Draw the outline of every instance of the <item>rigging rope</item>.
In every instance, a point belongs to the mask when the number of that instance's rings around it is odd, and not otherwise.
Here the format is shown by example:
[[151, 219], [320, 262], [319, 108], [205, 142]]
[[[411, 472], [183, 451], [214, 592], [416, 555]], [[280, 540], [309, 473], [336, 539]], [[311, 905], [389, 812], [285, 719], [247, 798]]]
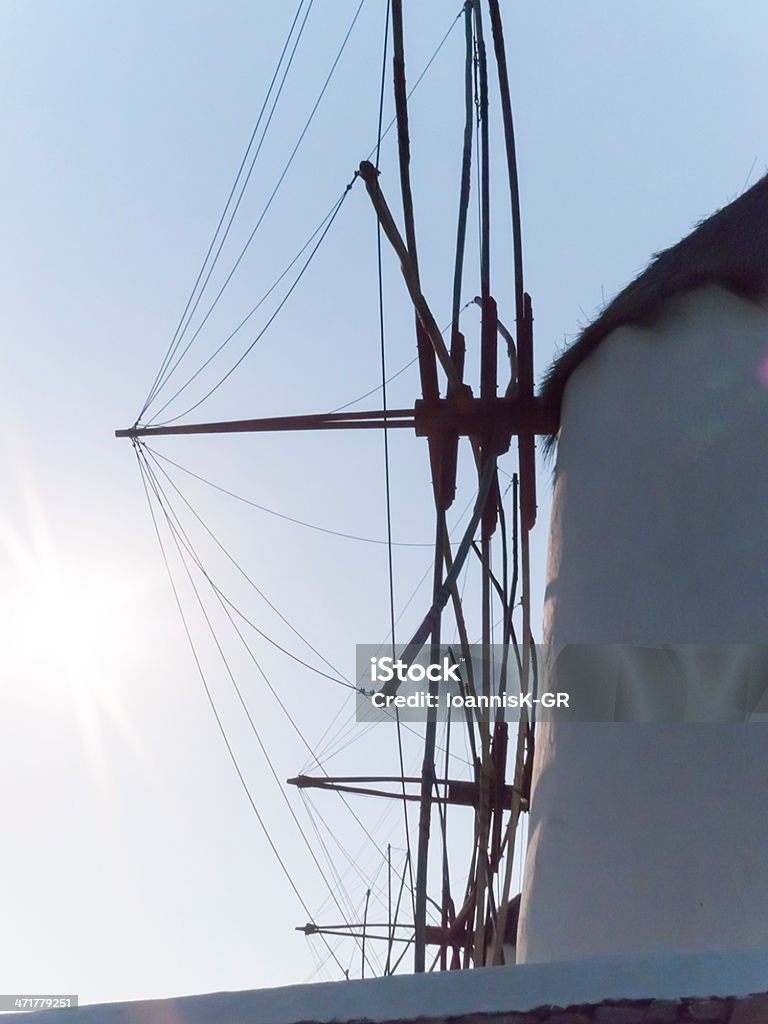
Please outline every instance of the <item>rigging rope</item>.
[[[376, 386], [357, 398], [346, 403], [331, 410], [329, 414], [331, 414], [342, 411], [358, 403], [366, 398], [382, 389], [381, 383]], [[419, 356], [416, 355], [397, 371], [392, 375], [386, 379], [385, 383], [389, 384], [419, 360]], [[474, 300], [470, 300], [461, 307], [460, 312], [474, 304]], [[445, 333], [451, 325], [449, 322], [441, 331], [441, 336]]]
[[[263, 132], [240, 192], [213, 260], [195, 302], [179, 337], [177, 348], [190, 325], [210, 280], [243, 198], [275, 112], [312, 6], [313, 0], [311, 0], [297, 37]], [[248, 248], [251, 240], [261, 223], [279, 187], [280, 182], [262, 213], [251, 237], [247, 242], [230, 274], [202, 320], [182, 351], [168, 368], [161, 381], [159, 387], [164, 386], [170, 379], [178, 366], [197, 338], [217, 304], [224, 290]]]
[[[357, 692], [358, 687], [341, 677], [331, 676], [290, 652], [252, 622], [223, 592], [213, 581], [207, 573], [202, 564], [198, 563], [200, 570], [208, 579], [211, 585], [233, 611], [260, 636], [282, 653], [315, 674], [339, 685]], [[244, 577], [275, 612], [310, 649], [315, 650], [304, 636], [292, 626], [258, 589], [253, 581], [241, 570]], [[217, 541], [223, 551], [237, 567], [237, 563], [229, 554], [223, 546]], [[321, 660], [326, 661], [319, 652], [315, 652]], [[331, 665], [334, 671], [339, 672]], [[197, 558], [191, 553], [192, 558]]]
[[[245, 794], [266, 839], [289, 884], [308, 918], [312, 921], [312, 915], [275, 844], [251, 793], [214, 701], [211, 691], [200, 662], [183, 609], [152, 504], [142, 461], [136, 446], [142, 480], [153, 523], [166, 569], [183, 625], [204, 690], [229, 756]], [[342, 973], [344, 969], [326, 940], [326, 945]]]
[[[310, 753], [315, 756], [307, 741], [278, 695], [223, 602], [221, 593], [211, 580], [193, 546], [192, 542], [171, 505], [158, 479], [146, 459], [146, 455], [141, 453], [147, 475], [150, 479], [154, 494], [163, 512], [207, 624], [245, 714], [281, 791], [283, 798], [287, 803], [287, 797], [280, 783], [268, 753], [249, 712], [243, 695], [238, 685], [203, 603], [198, 590], [192, 579], [189, 567], [179, 545], [184, 547], [192, 560], [213, 590], [231, 624], [251, 659], [291, 724]], [[334, 833], [329, 829], [344, 856], [368, 889], [374, 889], [382, 898], [382, 891], [376, 880], [383, 863], [383, 851], [344, 798], [344, 804], [364, 831], [366, 837], [379, 854], [379, 867], [373, 876], [362, 874], [359, 865], [360, 856], [352, 859], [339, 843]], [[323, 880], [328, 884], [311, 848], [308, 847]], [[332, 871], [341, 889], [342, 878], [332, 865]], [[299, 822], [295, 820], [305, 842], [308, 843]], [[295, 818], [294, 810], [289, 806], [290, 813]], [[342, 913], [342, 908], [336, 903], [337, 909]], [[333, 892], [329, 886], [329, 892], [333, 899]], [[347, 905], [347, 914], [351, 909], [351, 905]], [[371, 964], [367, 956], [366, 961]]]
[[208, 367], [224, 348], [228, 345], [275, 290], [321, 231], [336, 210], [337, 200], [303, 245], [258, 301], [203, 363], [159, 410], [155, 415], [155, 420], [166, 407]]
[[[218, 390], [243, 362], [274, 321], [296, 288], [320, 247], [334, 222], [340, 210], [356, 179], [356, 174], [347, 185], [325, 226], [318, 240], [289, 289], [269, 319], [253, 340], [232, 366], [215, 385], [208, 390], [199, 400], [181, 413], [158, 424], [155, 416], [149, 423], [164, 426], [175, 422], [187, 415], [202, 404]], [[197, 371], [182, 387], [178, 389], [158, 411], [157, 416], [187, 388], [201, 371]]]
[[271, 509], [234, 492], [185, 467], [145, 444], [144, 448], [156, 458], [163, 460], [186, 474], [220, 492], [238, 501], [278, 518], [315, 531], [345, 539], [376, 545], [386, 545], [390, 543], [394, 546], [413, 548], [433, 547], [432, 543], [406, 542], [391, 541], [384, 539], [370, 538], [319, 526]]
[[[361, 0], [336, 57], [309, 116], [278, 180], [244, 246], [216, 296], [184, 351], [187, 351], [207, 322], [225, 290], [238, 268], [259, 228], [279, 191], [310, 126], [345, 48], [365, 0]], [[174, 398], [170, 398], [158, 411], [150, 421], [152, 423]]]
[[[156, 453], [143, 442], [137, 440], [136, 444], [153, 457], [159, 469], [205, 531], [243, 577], [268, 606], [308, 648], [341, 678], [337, 679], [322, 672], [285, 649], [255, 625], [213, 582], [196, 555], [193, 555], [202, 573], [208, 577], [209, 583], [225, 603], [234, 610], [237, 615], [268, 642], [293, 660], [322, 677], [357, 691], [359, 687], [345, 679], [342, 673], [312, 645], [302, 633], [295, 628], [292, 624], [269, 599], [216, 536], [186, 498], [164, 469], [157, 462]], [[430, 565], [398, 616], [398, 622], [415, 597], [422, 583], [433, 567]], [[314, 761], [324, 771], [319, 755], [310, 750]], [[337, 749], [333, 754], [322, 753], [322, 760], [326, 761], [339, 752]], [[418, 735], [415, 729], [403, 723], [402, 727], [413, 734]], [[466, 513], [472, 500], [471, 498], [460, 518]], [[454, 755], [450, 755], [466, 764], [469, 763]], [[336, 719], [343, 709], [343, 705], [336, 714]], [[170, 504], [166, 495], [166, 504]], [[326, 729], [326, 736], [331, 726]]]
[[[284, 180], [307, 133], [345, 49], [356, 22], [366, 0], [361, 0], [357, 8], [318, 96], [282, 171], [245, 244], [216, 296], [187, 347], [186, 351], [196, 338], [218, 303], [224, 291], [235, 273], [281, 187]], [[165, 403], [149, 421], [151, 424], [170, 403]]]
[[[173, 538], [204, 618], [242, 708], [293, 819], [329, 893], [329, 897], [343, 917], [344, 911], [336, 898], [335, 892], [328, 882], [313, 850], [293, 809], [251, 715], [205, 607], [179, 544], [185, 548], [196, 566], [213, 590], [233, 628], [289, 721], [311, 753], [311, 748], [283, 703], [279, 698], [260, 664], [225, 606], [220, 593], [204, 569], [189, 537], [169, 502], [146, 459], [144, 465], [154, 493]], [[371, 877], [362, 873], [356, 860], [352, 859], [342, 848], [345, 857], [355, 869], [363, 882], [369, 888], [376, 888], [376, 876]], [[383, 858], [383, 852], [346, 800], [342, 799], [344, 804], [361, 827], [367, 839]], [[339, 892], [346, 898], [347, 894], [335, 866], [331, 864], [331, 869], [336, 879]], [[354, 916], [352, 904], [347, 902], [346, 915]]]
[[[336, 898], [335, 892], [324, 875], [323, 870], [289, 801], [282, 782], [278, 776], [236, 680], [193, 578], [186, 560], [177, 544], [177, 548], [202, 614], [223, 664], [253, 733], [282, 796], [325, 885], [339, 912], [343, 914], [344, 910]], [[160, 504], [175, 543], [183, 537], [185, 547], [190, 548], [191, 542], [172, 509], [163, 498], [162, 492], [155, 488], [157, 482], [150, 470], [150, 478], [156, 498]], [[224, 609], [234, 628], [234, 622], [225, 607]], [[220, 595], [216, 592], [216, 596], [224, 607]], [[200, 566], [199, 560], [195, 557], [195, 562]], [[204, 573], [206, 581], [211, 582]], [[351, 909], [348, 905], [347, 912]]]
[[344, 681], [344, 674], [338, 669], [315, 648], [299, 630], [294, 627], [291, 623], [270, 600], [208, 526], [157, 460], [157, 454], [145, 444], [141, 444], [143, 451], [150, 454], [158, 469], [165, 477], [195, 518], [221, 551], [258, 595], [288, 628], [322, 661]]
[[208, 249], [165, 356], [137, 419], [139, 421], [159, 389], [161, 377], [178, 346], [177, 339], [204, 272], [222, 226], [258, 131], [264, 113], [295, 27], [305, 0], [300, 0], [279, 58], [254, 128], [233, 184]]
[[[343, 722], [336, 731], [329, 736], [334, 723], [343, 709], [343, 705], [329, 724], [321, 740], [326, 740], [326, 746], [321, 749], [323, 760], [327, 761], [336, 756], [354, 742], [360, 739], [364, 734], [357, 730], [354, 739], [347, 740], [348, 733], [343, 732], [351, 726], [349, 721]], [[433, 561], [431, 558], [425, 570], [416, 584], [409, 597], [401, 607], [396, 620], [396, 624], [401, 620], [410, 606], [417, 596], [423, 584], [433, 570]], [[476, 499], [474, 494], [467, 502], [452, 528], [452, 533], [457, 529]], [[450, 757], [466, 765], [473, 763], [451, 752]], [[384, 639], [379, 646], [376, 653], [384, 649], [385, 645], [389, 643], [390, 633]], [[416, 735], [415, 730], [401, 722], [401, 727]], [[354, 715], [350, 721], [355, 724]], [[357, 679], [358, 685], [363, 680]], [[338, 746], [332, 747], [335, 742]]]
[[[210, 585], [237, 635], [276, 701], [312, 757], [324, 774], [328, 774], [321, 762], [276, 691], [232, 617], [226, 605], [230, 603], [213, 583], [193, 547], [156, 475], [145, 460], [145, 465], [152, 478], [156, 496], [159, 491], [166, 508], [170, 510], [184, 537], [184, 544], [198, 568]], [[223, 552], [278, 616], [334, 671], [339, 671], [313, 647], [308, 642], [274, 606], [225, 548], [159, 464], [158, 467], [195, 518]], [[343, 793], [339, 793], [340, 798], [375, 849], [383, 856], [383, 851], [352, 807]], [[145, 444], [142, 448], [152, 454]]]
[[[277, 280], [272, 287], [263, 297], [259, 304], [251, 312], [240, 324], [225, 341], [214, 353], [192, 377], [185, 383], [184, 387], [191, 383], [193, 379], [196, 379], [199, 374], [210, 362], [221, 350], [231, 339], [234, 335], [247, 320], [250, 316], [261, 303], [274, 288], [285, 275], [288, 271], [294, 264], [298, 258], [310, 243], [315, 236], [315, 235], [320, 229], [318, 228], [316, 232], [312, 235], [308, 241], [302, 248], [297, 255], [283, 272]], [[419, 85], [431, 67], [434, 61], [437, 57], [454, 28], [457, 23], [460, 16], [462, 12], [460, 10], [457, 15], [453, 18], [451, 23], [439, 42], [437, 46], [429, 59], [414, 83], [408, 94], [408, 99], [410, 97]], [[148, 407], [157, 395], [161, 389], [167, 382], [167, 377], [161, 386], [157, 384], [158, 380], [161, 374], [167, 365], [168, 353], [167, 353], [160, 371], [154, 385], [150, 392], [150, 394], [142, 409], [142, 410], [137, 419], [138, 424]], [[394, 125], [396, 120], [397, 119], [393, 118], [381, 134], [380, 138], [381, 139], [377, 138], [377, 142], [371, 150], [369, 154], [369, 158], [375, 153], [377, 148], [382, 140], [387, 136], [390, 130]], [[159, 409], [153, 416], [150, 421], [150, 422], [158, 426], [157, 422], [156, 424], [157, 419], [162, 412], [167, 406], [171, 402], [177, 397], [180, 392], [177, 391], [168, 402]], [[346, 193], [346, 190], [342, 195], [339, 200], [336, 201], [331, 209], [331, 211], [321, 223], [321, 228], [326, 219], [332, 215], [335, 215], [334, 212], [337, 208], [338, 203], [343, 197]], [[360, 11], [360, 7], [356, 12], [347, 34], [344, 41], [342, 45], [342, 50], [345, 45], [353, 26], [356, 19]], [[180, 330], [190, 302], [191, 302], [194, 295], [194, 288], [193, 292], [188, 301], [187, 307], [185, 307], [185, 311], [182, 317], [182, 320], [177, 328], [177, 332]], [[166, 425], [168, 423], [174, 422], [181, 417], [176, 417], [172, 420], [168, 420], [158, 425]], [[201, 269], [200, 273], [198, 277], [198, 281], [204, 272], [205, 268], [205, 264]], [[222, 214], [221, 221], [222, 223], [226, 214], [227, 207], [226, 206], [224, 211]], [[287, 167], [286, 167], [278, 185], [276, 189], [282, 181], [282, 179], [287, 171]], [[216, 239], [216, 234], [212, 241], [210, 249], [212, 249]], [[237, 178], [232, 190], [233, 194], [237, 184]], [[238, 259], [238, 264], [244, 253], [245, 249], [240, 255]], [[248, 149], [244, 158], [243, 159], [243, 166], [248, 154]], [[171, 347], [173, 349], [173, 345], [176, 340], [176, 335], [175, 334]], [[336, 64], [341, 55], [341, 50], [337, 56]], [[270, 198], [269, 202], [271, 202], [274, 197], [275, 192]], [[180, 415], [185, 415], [192, 410], [188, 409], [185, 413]], [[207, 394], [201, 401], [205, 401], [208, 396]], [[230, 278], [228, 278], [223, 287], [225, 287], [228, 282]], [[279, 70], [279, 66], [276, 70], [275, 75], [276, 76]], [[173, 358], [173, 353], [172, 351], [169, 358]], [[305, 125], [305, 129], [308, 128], [309, 124]], [[215, 302], [217, 302], [220, 295], [216, 298]], [[328, 83], [328, 79], [325, 84], [324, 89]], [[217, 229], [217, 233], [220, 228], [220, 224]], [[250, 244], [250, 238], [246, 246]], [[178, 347], [178, 344], [174, 350], [174, 353]], [[236, 268], [237, 264], [236, 265], [232, 272], [233, 273]], [[209, 311], [209, 315], [212, 310], [213, 306]], [[361, 6], [363, 1], [365, 0], [361, 0]], [[198, 406], [194, 406], [191, 408], [195, 408]], [[281, 311], [278, 308], [277, 312]], [[207, 320], [208, 315], [207, 313], [206, 318]], [[265, 213], [266, 209], [262, 212]], [[333, 67], [331, 73], [331, 75], [333, 71]], [[198, 282], [196, 282], [196, 288]], [[195, 337], [198, 335], [196, 333]], [[286, 44], [287, 47], [287, 41]], [[170, 353], [170, 347], [169, 350]]]
[[[330, 871], [340, 892], [344, 892], [347, 904], [346, 914], [344, 915], [345, 927], [349, 927], [351, 923], [355, 921], [355, 909], [350, 897], [344, 887], [343, 878], [334, 862], [327, 844], [318, 826], [316, 819], [304, 794], [299, 791], [310, 823], [327, 862]], [[318, 914], [322, 913], [328, 902], [328, 897], [318, 910]], [[357, 936], [352, 935], [358, 947], [362, 951], [360, 940]], [[338, 902], [334, 898], [332, 901], [338, 910]], [[370, 968], [372, 963], [366, 958]], [[368, 888], [370, 892], [370, 884]]]
[[[195, 563], [198, 567], [201, 572], [207, 580], [214, 591], [216, 595], [223, 608], [223, 600], [222, 602], [223, 594], [219, 589], [213, 582], [210, 578], [209, 574], [205, 570], [202, 565], [199, 558], [196, 554], [191, 546], [191, 544], [185, 534], [186, 541], [183, 541]], [[225, 611], [233, 627], [246, 648], [254, 662], [272, 691], [274, 694], [274, 690], [269, 683], [269, 681], [258, 662], [253, 656], [247, 643], [243, 637], [240, 631], [237, 627], [232, 618], [225, 608]], [[169, 481], [174, 488], [179, 494], [182, 499], [199, 521], [200, 521], [204, 528], [208, 529], [207, 528], [195, 511], [189, 504], [173, 482], [168, 476], [162, 468], [162, 466], [158, 466], [158, 468]], [[156, 482], [157, 487], [160, 488], [161, 486], [158, 481], [150, 467], [149, 467], [147, 463], [147, 471], [152, 474]], [[372, 842], [374, 846], [377, 846], [376, 842], [367, 830], [363, 830], [367, 832], [366, 833], [368, 839]], [[174, 517], [179, 524], [179, 528], [183, 533], [183, 527], [181, 527], [177, 517], [174, 512]], [[164, 500], [166, 505], [170, 508], [167, 497]], [[305, 744], [312, 754], [311, 749], [304, 739]], [[289, 721], [290, 719], [292, 724], [296, 729], [295, 723], [291, 720], [289, 714]], [[152, 455], [151, 451], [146, 454]], [[375, 885], [375, 882], [371, 882], [370, 884]], [[178, 531], [174, 531], [177, 535], [178, 535]], [[187, 565], [187, 571], [189, 571], [189, 567]], [[282, 702], [278, 701], [282, 707]], [[208, 619], [209, 623], [209, 629], [210, 627], [210, 622]], [[236, 682], [232, 684], [236, 686]], [[208, 530], [209, 534], [212, 531]], [[213, 540], [216, 540], [215, 536]]]

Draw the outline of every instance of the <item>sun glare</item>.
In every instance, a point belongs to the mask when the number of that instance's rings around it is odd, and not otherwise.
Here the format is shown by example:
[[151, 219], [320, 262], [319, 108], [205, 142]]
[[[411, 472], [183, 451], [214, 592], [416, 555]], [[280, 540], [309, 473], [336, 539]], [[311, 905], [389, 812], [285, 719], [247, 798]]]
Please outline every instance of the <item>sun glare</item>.
[[86, 547], [59, 551], [39, 512], [29, 518], [28, 528], [23, 534], [0, 519], [0, 641], [3, 665], [3, 698], [63, 719], [75, 717], [89, 756], [101, 772], [105, 767], [105, 728], [115, 729], [138, 756], [141, 752], [121, 699], [126, 681], [125, 672], [132, 655], [131, 610], [140, 607], [141, 580], [138, 572], [115, 558], [110, 566]]
[[71, 572], [64, 574], [59, 564], [30, 564], [25, 578], [17, 589], [13, 618], [15, 629], [14, 642], [35, 665], [58, 676], [69, 685], [99, 686], [100, 667], [108, 654], [114, 630], [114, 597], [105, 581], [88, 580], [79, 572], [74, 579]]

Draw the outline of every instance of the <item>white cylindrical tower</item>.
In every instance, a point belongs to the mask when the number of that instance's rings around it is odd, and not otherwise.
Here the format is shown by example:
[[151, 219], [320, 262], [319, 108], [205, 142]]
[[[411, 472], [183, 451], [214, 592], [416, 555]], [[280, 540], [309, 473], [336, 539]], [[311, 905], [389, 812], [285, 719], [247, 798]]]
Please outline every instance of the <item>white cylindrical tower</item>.
[[[713, 678], [731, 695], [745, 682], [744, 650], [730, 653], [709, 645], [768, 644], [768, 209], [768, 183], [765, 179], [662, 256], [615, 300], [554, 367], [541, 394], [561, 412], [555, 473], [545, 614], [545, 642], [557, 650], [568, 644], [697, 645], [676, 649], [677, 667], [691, 686], [690, 719], [718, 704]], [[768, 730], [762, 723], [681, 721], [661, 723], [553, 723], [538, 729], [531, 807], [530, 834], [518, 940], [519, 963], [652, 951], [743, 948], [768, 944]], [[636, 684], [641, 697], [644, 683], [640, 667]]]

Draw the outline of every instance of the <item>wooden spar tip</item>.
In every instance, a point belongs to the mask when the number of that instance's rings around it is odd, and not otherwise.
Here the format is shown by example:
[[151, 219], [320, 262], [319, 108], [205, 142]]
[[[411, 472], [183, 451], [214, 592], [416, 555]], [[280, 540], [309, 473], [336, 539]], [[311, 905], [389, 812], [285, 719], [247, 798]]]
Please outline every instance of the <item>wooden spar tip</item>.
[[359, 175], [367, 185], [371, 184], [375, 184], [380, 172], [369, 160], [363, 160], [360, 164], [358, 170]]
[[134, 438], [144, 436], [154, 436], [188, 434], [236, 433], [313, 430], [354, 428], [359, 429], [415, 427], [413, 408], [369, 411], [303, 415], [193, 424], [135, 427], [116, 431], [114, 436]]

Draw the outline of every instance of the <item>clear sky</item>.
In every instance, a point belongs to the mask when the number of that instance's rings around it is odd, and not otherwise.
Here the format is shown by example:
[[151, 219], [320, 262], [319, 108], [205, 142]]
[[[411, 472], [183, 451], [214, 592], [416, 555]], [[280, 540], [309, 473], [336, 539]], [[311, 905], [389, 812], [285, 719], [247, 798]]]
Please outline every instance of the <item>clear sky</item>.
[[[0, 6], [2, 159], [0, 497], [0, 991], [77, 992], [88, 1002], [263, 986], [340, 975], [321, 947], [292, 930], [308, 917], [282, 874], [227, 756], [179, 620], [130, 444], [112, 435], [135, 420], [176, 326], [256, 119], [295, 4], [8, 0]], [[504, 4], [520, 165], [527, 288], [534, 296], [537, 371], [658, 251], [674, 242], [767, 170], [768, 10], [755, 0], [622, 3]], [[191, 416], [209, 419], [329, 410], [360, 396], [380, 381], [374, 220], [359, 182], [285, 309], [232, 378]], [[389, 625], [385, 548], [313, 532], [232, 500], [175, 470], [173, 479], [281, 614], [348, 678], [353, 673], [354, 643], [383, 641]], [[326, 94], [278, 194], [224, 298], [173, 379], [183, 384], [257, 301], [322, 220], [375, 142], [384, 1], [366, 0]], [[263, 506], [314, 524], [375, 539], [385, 537], [381, 438], [371, 435], [173, 439], [154, 445], [162, 454]], [[448, 320], [460, 137], [463, 41], [458, 23], [412, 100], [414, 191], [424, 288], [442, 325]], [[228, 267], [256, 222], [314, 102], [360, 0], [315, 0], [277, 111], [233, 231]], [[329, 924], [339, 920], [215, 653], [182, 575], [176, 572], [204, 668], [256, 805], [312, 915]], [[393, 739], [350, 725], [344, 689], [303, 670], [256, 637], [253, 652], [311, 746], [327, 749], [326, 767], [340, 774], [396, 769]], [[373, 851], [350, 814], [319, 793], [308, 805], [288, 794], [317, 855], [345, 873], [351, 916], [361, 913], [366, 886], [385, 884], [381, 849], [403, 846], [397, 805], [355, 804], [380, 846]], [[429, 543], [432, 530], [425, 446], [404, 432], [391, 443], [394, 539]], [[231, 662], [280, 780], [306, 767], [309, 752], [232, 636]], [[213, 577], [261, 629], [316, 666], [323, 665], [198, 530], [195, 541]], [[407, 73], [413, 82], [458, 14], [458, 4], [421, 0], [407, 4]], [[387, 365], [397, 371], [415, 355], [413, 327], [394, 260], [385, 253]], [[395, 557], [396, 604], [405, 634], [424, 614], [428, 584], [405, 606], [429, 565], [429, 548], [401, 547]], [[513, 321], [505, 181], [496, 166], [493, 287], [503, 320]], [[255, 337], [276, 303], [273, 297], [215, 363], [166, 410], [174, 416], [198, 400]], [[542, 472], [533, 585], [540, 606], [545, 562], [548, 470]], [[381, 150], [382, 187], [399, 211], [393, 132]], [[419, 388], [414, 367], [390, 386], [392, 405], [409, 404]], [[341, 708], [346, 731], [329, 745], [325, 728]], [[469, 308], [463, 322], [470, 347], [477, 345], [478, 316]], [[346, 944], [338, 956], [358, 977], [360, 952]], [[454, 521], [472, 495], [470, 473], [464, 473]], [[465, 299], [478, 289], [471, 272]]]

